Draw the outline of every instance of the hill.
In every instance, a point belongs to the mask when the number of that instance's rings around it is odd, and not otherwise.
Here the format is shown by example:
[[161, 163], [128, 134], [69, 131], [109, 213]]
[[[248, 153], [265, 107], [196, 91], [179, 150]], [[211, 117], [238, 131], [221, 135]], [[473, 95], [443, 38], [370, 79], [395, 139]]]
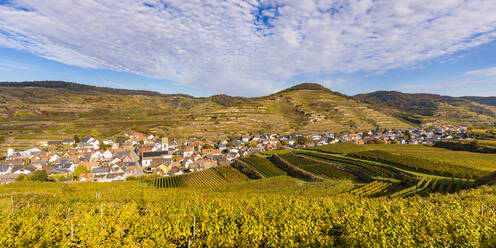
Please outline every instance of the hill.
[[100, 87], [81, 84], [69, 82], [59, 81], [26, 81], [24, 82], [0, 82], [0, 87], [26, 88], [31, 87], [51, 88], [56, 89], [65, 89], [76, 92], [88, 94], [101, 93], [105, 93], [119, 95], [140, 95], [159, 96], [163, 94], [157, 92], [151, 91], [137, 90], [119, 89], [104, 87]]
[[465, 96], [461, 98], [463, 98], [474, 102], [475, 102], [486, 105], [495, 106], [496, 106], [496, 97], [487, 97], [469, 96]]
[[492, 126], [496, 123], [496, 107], [492, 106], [486, 105], [463, 98], [437, 95], [435, 94], [409, 94], [392, 91], [378, 91], [372, 93], [356, 95], [354, 98], [362, 102], [370, 104], [380, 111], [416, 124], [426, 124], [438, 122], [464, 125], [471, 126], [479, 126], [483, 127]]
[[8, 82], [0, 83], [0, 141], [3, 141], [3, 146], [28, 147], [39, 141], [71, 137], [76, 134], [83, 135], [92, 135], [100, 139], [118, 134], [124, 130], [132, 129], [177, 137], [200, 137], [217, 139], [223, 137], [248, 133], [257, 133], [274, 132], [281, 133], [298, 132], [307, 133], [331, 131], [348, 131], [381, 128], [406, 128], [412, 126], [389, 115], [373, 109], [369, 104], [362, 103], [342, 94], [330, 90], [318, 84], [301, 84], [268, 96], [255, 98], [233, 97], [225, 95], [197, 98], [182, 94], [168, 95], [155, 92], [105, 88], [65, 82], [41, 81], [16, 83]]

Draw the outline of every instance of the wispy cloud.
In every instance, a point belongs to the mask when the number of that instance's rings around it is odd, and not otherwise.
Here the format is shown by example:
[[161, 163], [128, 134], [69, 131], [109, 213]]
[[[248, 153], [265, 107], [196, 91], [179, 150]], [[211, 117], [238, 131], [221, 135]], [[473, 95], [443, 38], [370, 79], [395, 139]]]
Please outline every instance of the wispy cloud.
[[469, 71], [464, 73], [464, 75], [471, 76], [479, 76], [496, 77], [496, 67], [492, 67], [490, 68], [482, 69]]
[[17, 63], [12, 63], [14, 62], [0, 60], [0, 69], [1, 67], [4, 71], [7, 70], [13, 69], [26, 70], [33, 70], [32, 68], [26, 65], [21, 64]]
[[475, 0], [471, 1], [455, 0], [432, 1], [424, 0], [381, 1], [365, 0], [323, 0], [219, 1], [188, 0], [178, 1], [152, 0], [99, 1], [13, 0], [8, 4], [0, 5], [0, 46], [26, 50], [49, 59], [77, 66], [108, 69], [130, 72], [150, 77], [171, 80], [195, 87], [243, 95], [254, 95], [271, 92], [285, 86], [285, 81], [298, 75], [345, 73], [364, 71], [376, 72], [407, 66], [414, 66], [430, 59], [446, 56], [496, 40], [496, 5], [493, 1]]

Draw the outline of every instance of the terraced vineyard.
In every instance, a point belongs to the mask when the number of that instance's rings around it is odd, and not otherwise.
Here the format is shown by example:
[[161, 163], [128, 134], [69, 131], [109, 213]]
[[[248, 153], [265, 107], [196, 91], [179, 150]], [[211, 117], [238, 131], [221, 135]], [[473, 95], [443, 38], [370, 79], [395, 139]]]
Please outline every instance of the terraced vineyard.
[[229, 166], [222, 166], [220, 167], [214, 168], [191, 173], [184, 174], [175, 176], [155, 178], [149, 183], [158, 188], [190, 187], [208, 187], [231, 183], [245, 181], [249, 178], [235, 169]]
[[214, 170], [221, 175], [224, 179], [230, 183], [240, 182], [249, 180], [249, 178], [244, 174], [233, 168], [229, 166], [220, 166], [213, 169]]
[[355, 176], [347, 172], [334, 168], [327, 164], [321, 163], [301, 157], [294, 154], [283, 154], [279, 156], [291, 164], [297, 167], [317, 175], [333, 179], [354, 179]]
[[243, 158], [242, 160], [257, 170], [262, 176], [267, 177], [286, 175], [286, 172], [278, 168], [268, 160], [265, 158], [254, 156], [252, 156], [247, 158]]
[[357, 168], [368, 174], [373, 176], [388, 177], [397, 177], [402, 172], [397, 170], [390, 167], [382, 167], [375, 163], [368, 162], [362, 161], [347, 157], [337, 155], [312, 152], [304, 151], [297, 151], [296, 154], [302, 154], [326, 161], [328, 161], [350, 167]]
[[380, 195], [387, 192], [387, 189], [393, 184], [391, 183], [375, 181], [355, 189], [350, 192], [352, 194], [359, 196], [373, 196]]
[[477, 169], [459, 166], [447, 163], [437, 162], [402, 154], [395, 154], [388, 152], [376, 150], [372, 150], [370, 151], [364, 151], [350, 154], [351, 156], [363, 159], [382, 162], [406, 169], [415, 171], [444, 176], [466, 178], [464, 177], [475, 178], [488, 174], [485, 172]]

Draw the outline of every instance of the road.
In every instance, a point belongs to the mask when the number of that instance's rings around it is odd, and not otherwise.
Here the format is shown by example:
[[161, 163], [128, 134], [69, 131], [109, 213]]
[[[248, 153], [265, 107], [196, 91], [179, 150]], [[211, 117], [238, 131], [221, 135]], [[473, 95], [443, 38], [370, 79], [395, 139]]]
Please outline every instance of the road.
[[136, 153], [134, 148], [132, 148], [130, 152], [131, 159], [136, 162], [136, 176], [138, 177], [144, 175], [143, 171], [143, 167], [141, 165], [139, 161], [139, 157]]

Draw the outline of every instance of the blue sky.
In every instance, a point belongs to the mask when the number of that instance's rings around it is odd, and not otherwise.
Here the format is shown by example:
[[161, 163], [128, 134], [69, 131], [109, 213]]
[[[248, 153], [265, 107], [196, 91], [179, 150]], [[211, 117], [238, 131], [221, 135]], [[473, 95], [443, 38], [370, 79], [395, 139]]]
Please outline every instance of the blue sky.
[[252, 1], [205, 1], [195, 0], [173, 1], [157, 0], [93, 1], [75, 0], [62, 2], [54, 0], [0, 0], [0, 81], [51, 80], [62, 80], [109, 87], [152, 90], [167, 93], [184, 93], [196, 96], [207, 96], [220, 93], [247, 96], [261, 96], [303, 82], [315, 82], [350, 95], [378, 90], [395, 90], [405, 92], [423, 92], [447, 95], [496, 95], [496, 7], [495, 1], [480, 0], [467, 1], [457, 0], [429, 1], [425, 0], [383, 1], [364, 0]]

